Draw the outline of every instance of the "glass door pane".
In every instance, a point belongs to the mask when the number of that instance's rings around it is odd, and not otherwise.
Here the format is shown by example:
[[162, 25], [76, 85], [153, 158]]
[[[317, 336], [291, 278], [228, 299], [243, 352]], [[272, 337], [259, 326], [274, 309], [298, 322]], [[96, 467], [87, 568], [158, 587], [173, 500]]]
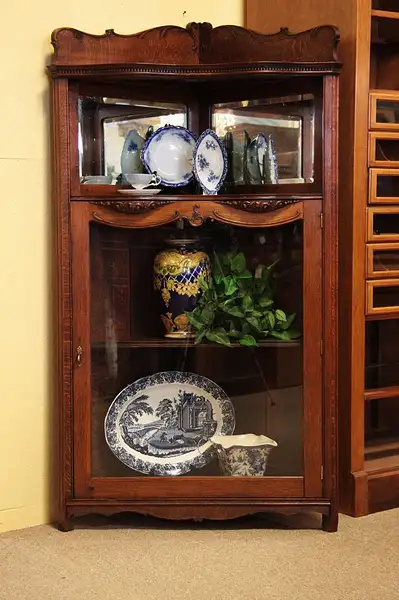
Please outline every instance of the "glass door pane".
[[216, 132], [224, 140], [229, 160], [229, 183], [236, 185], [250, 185], [304, 183], [312, 183], [314, 178], [314, 97], [311, 93], [301, 95], [273, 98], [254, 99], [213, 105], [212, 125]]
[[155, 131], [161, 127], [168, 125], [187, 126], [187, 108], [183, 104], [153, 101], [149, 99], [140, 99], [112, 98], [101, 96], [81, 96], [78, 101], [79, 127], [79, 174], [81, 183], [91, 185], [125, 183], [121, 174], [132, 173], [147, 173], [141, 160], [141, 151], [147, 138]]
[[[266, 476], [300, 476], [304, 474], [303, 325], [303, 232], [302, 221], [278, 227], [253, 229], [209, 223], [199, 228], [168, 226], [138, 230], [121, 229], [94, 223], [90, 225], [91, 433], [91, 474], [95, 477], [145, 477], [151, 475], [217, 476], [235, 473]], [[270, 437], [266, 467], [256, 467], [255, 455], [246, 449], [235, 459], [219, 459], [209, 439], [216, 434], [253, 435]], [[242, 439], [239, 444], [262, 444], [264, 440]], [[150, 377], [143, 385], [134, 382]], [[204, 337], [196, 345], [195, 335]], [[108, 412], [106, 434], [103, 426]]]

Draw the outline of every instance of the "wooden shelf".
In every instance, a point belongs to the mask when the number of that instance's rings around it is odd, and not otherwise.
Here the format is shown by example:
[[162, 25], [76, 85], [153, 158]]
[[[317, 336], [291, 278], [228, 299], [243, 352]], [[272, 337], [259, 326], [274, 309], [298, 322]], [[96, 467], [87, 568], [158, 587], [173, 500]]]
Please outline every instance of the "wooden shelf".
[[392, 440], [394, 439], [386, 440], [382, 439], [378, 439], [366, 445], [365, 449], [365, 453], [366, 457], [370, 457], [371, 455], [380, 454], [395, 453], [399, 454], [399, 439]]
[[399, 319], [399, 315], [398, 312], [385, 312], [387, 313], [376, 314], [372, 314], [366, 315], [366, 321], [370, 321], [385, 320]]
[[364, 394], [364, 399], [367, 401], [381, 399], [399, 397], [399, 386], [388, 386], [384, 388], [378, 388], [366, 390]]
[[385, 438], [378, 438], [366, 444], [365, 449], [365, 470], [368, 472], [383, 471], [398, 468], [399, 466], [399, 439]]
[[377, 44], [397, 43], [399, 40], [398, 26], [399, 16], [398, 12], [373, 9], [371, 12], [371, 39], [372, 43]]
[[284, 184], [286, 185], [265, 186], [264, 191], [235, 193], [213, 195], [193, 194], [175, 194], [162, 193], [152, 196], [139, 195], [129, 196], [118, 193], [117, 189], [128, 189], [126, 188], [116, 188], [116, 186], [102, 186], [98, 185], [94, 186], [81, 186], [81, 194], [71, 197], [71, 201], [87, 201], [93, 199], [124, 202], [143, 201], [153, 201], [160, 200], [172, 202], [181, 201], [218, 201], [235, 200], [239, 201], [244, 200], [294, 200], [319, 200], [323, 198], [323, 195], [312, 190], [307, 192], [302, 187], [315, 186], [313, 184]]
[[[196, 345], [193, 339], [179, 339], [157, 338], [145, 338], [134, 340], [117, 342], [118, 348], [163, 348], [186, 347], [197, 347], [202, 349], [207, 348], [224, 348], [226, 347], [216, 343], [205, 343]], [[276, 340], [269, 340], [267, 341], [259, 342], [259, 348], [297, 348], [301, 346], [302, 342], [301, 340], [284, 341]], [[99, 342], [92, 342], [91, 347], [94, 349], [103, 349], [106, 345], [106, 341], [101, 341]], [[237, 348], [246, 348], [237, 342], [233, 342], [230, 347]]]
[[373, 18], [394, 19], [399, 20], [399, 12], [388, 11], [376, 9], [373, 9], [371, 12], [372, 19]]
[[399, 468], [399, 451], [398, 454], [382, 457], [370, 459], [365, 459], [365, 471], [368, 473], [378, 471], [385, 471], [393, 469]]

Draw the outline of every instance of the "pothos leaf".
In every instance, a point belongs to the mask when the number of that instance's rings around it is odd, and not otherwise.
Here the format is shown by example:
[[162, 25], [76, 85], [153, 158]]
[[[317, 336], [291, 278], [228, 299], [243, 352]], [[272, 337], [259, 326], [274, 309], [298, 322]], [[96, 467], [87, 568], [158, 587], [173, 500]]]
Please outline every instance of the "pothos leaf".
[[185, 314], [190, 324], [197, 330], [202, 329], [204, 325], [194, 314], [190, 312], [186, 312]]
[[242, 307], [245, 312], [251, 311], [254, 305], [253, 300], [247, 293], [243, 298], [242, 303]]
[[226, 331], [222, 328], [217, 328], [217, 329], [209, 331], [206, 332], [206, 337], [209, 341], [218, 343], [226, 346], [230, 346], [232, 344], [231, 343]]
[[282, 330], [286, 330], [289, 329], [289, 328], [295, 319], [296, 317], [296, 313], [291, 313], [293, 314], [289, 315], [284, 323], [281, 323], [281, 328]]
[[199, 330], [196, 335], [195, 340], [195, 344], [200, 344], [203, 339], [205, 336], [207, 330], [204, 328], [200, 330]]
[[202, 310], [201, 317], [201, 321], [206, 325], [211, 325], [214, 319], [215, 315], [215, 308], [213, 304], [211, 303], [207, 303]]
[[283, 322], [283, 323], [287, 321], [287, 318], [285, 312], [279, 309], [278, 308], [275, 312], [275, 316], [278, 321]]
[[228, 276], [224, 278], [223, 277], [223, 282], [225, 289], [225, 294], [228, 296], [232, 295], [238, 288], [238, 287], [235, 280], [233, 276]]
[[257, 342], [253, 336], [248, 334], [246, 334], [240, 338], [239, 343], [244, 346], [250, 346], [254, 347], [258, 346]]
[[245, 316], [243, 311], [242, 311], [240, 307], [236, 306], [227, 306], [222, 309], [222, 310], [229, 315], [237, 317], [242, 318]]
[[247, 322], [258, 331], [262, 331], [262, 328], [259, 319], [258, 319], [255, 317], [251, 316], [247, 316], [246, 319]]
[[237, 254], [230, 260], [230, 266], [231, 270], [235, 273], [240, 274], [244, 272], [246, 268], [246, 261], [245, 256], [243, 252], [241, 252]]

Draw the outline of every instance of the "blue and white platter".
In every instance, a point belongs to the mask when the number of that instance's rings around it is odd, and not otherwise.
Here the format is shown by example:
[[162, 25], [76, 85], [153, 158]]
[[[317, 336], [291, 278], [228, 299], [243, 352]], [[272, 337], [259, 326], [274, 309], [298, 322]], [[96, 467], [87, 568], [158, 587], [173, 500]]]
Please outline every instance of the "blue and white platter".
[[247, 157], [247, 166], [251, 184], [261, 184], [264, 176], [264, 160], [267, 149], [267, 141], [266, 137], [263, 133], [259, 133], [251, 142], [248, 148]]
[[180, 126], [165, 126], [155, 131], [145, 144], [142, 150], [141, 157], [143, 164], [149, 173], [156, 173], [161, 180], [160, 183], [165, 186], [176, 187], [187, 185], [193, 178], [192, 166], [193, 160], [193, 153], [196, 141], [195, 135], [185, 128]]
[[119, 460], [132, 469], [139, 472], [152, 475], [173, 476], [185, 474], [194, 468], [204, 467], [215, 455], [209, 440], [213, 435], [231, 435], [235, 427], [235, 416], [232, 403], [223, 390], [214, 382], [202, 376], [187, 372], [171, 371], [158, 373], [140, 379], [124, 388], [115, 398], [109, 408], [104, 423], [106, 443]]
[[203, 190], [204, 194], [214, 195], [218, 193], [226, 177], [228, 164], [226, 151], [223, 143], [213, 130], [208, 129], [202, 133], [197, 142], [194, 151], [194, 156], [193, 165], [194, 173]]

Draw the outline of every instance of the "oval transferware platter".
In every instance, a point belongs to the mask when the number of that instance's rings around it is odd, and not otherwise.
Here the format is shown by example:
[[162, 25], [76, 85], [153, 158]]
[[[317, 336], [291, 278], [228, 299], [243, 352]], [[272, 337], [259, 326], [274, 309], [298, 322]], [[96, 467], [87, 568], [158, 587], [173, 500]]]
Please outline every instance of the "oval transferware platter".
[[161, 180], [160, 183], [166, 186], [174, 187], [183, 186], [189, 183], [193, 177], [192, 167], [193, 159], [193, 153], [196, 141], [195, 136], [186, 128], [179, 126], [165, 126], [155, 131], [147, 141], [142, 151], [141, 157], [146, 169], [150, 173], [156, 173]]
[[232, 403], [223, 390], [212, 381], [202, 376], [185, 372], [171, 371], [158, 373], [140, 379], [124, 388], [115, 398], [109, 408], [104, 423], [106, 441], [109, 447], [119, 460], [132, 469], [146, 474], [168, 476], [182, 475], [194, 468], [204, 467], [214, 456], [214, 451], [209, 440], [213, 435], [231, 435], [235, 427], [235, 416]]
[[217, 194], [225, 179], [227, 172], [227, 154], [223, 143], [213, 130], [208, 129], [202, 133], [195, 146], [193, 166], [195, 175], [205, 194], [213, 195]]

